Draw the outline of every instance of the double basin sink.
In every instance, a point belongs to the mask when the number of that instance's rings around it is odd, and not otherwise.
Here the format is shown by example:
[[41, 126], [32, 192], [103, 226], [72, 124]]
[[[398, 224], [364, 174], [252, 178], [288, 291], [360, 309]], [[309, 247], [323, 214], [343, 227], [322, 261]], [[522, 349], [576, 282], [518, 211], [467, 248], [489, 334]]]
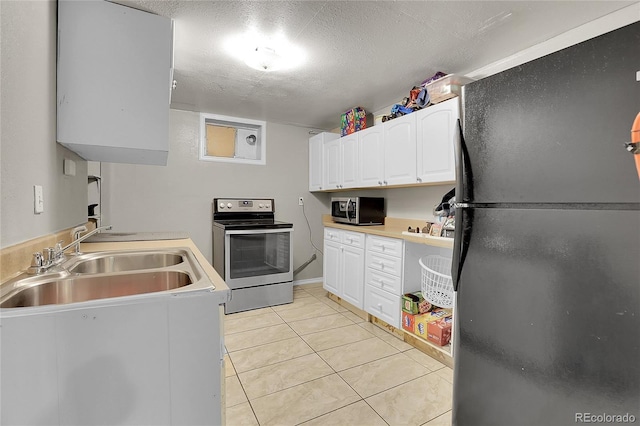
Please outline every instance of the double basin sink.
[[33, 276], [24, 274], [0, 286], [0, 308], [17, 308], [47, 305], [58, 305], [96, 300], [161, 292], [175, 292], [214, 288], [190, 248], [175, 248], [177, 249], [108, 251], [75, 255], [44, 274]]

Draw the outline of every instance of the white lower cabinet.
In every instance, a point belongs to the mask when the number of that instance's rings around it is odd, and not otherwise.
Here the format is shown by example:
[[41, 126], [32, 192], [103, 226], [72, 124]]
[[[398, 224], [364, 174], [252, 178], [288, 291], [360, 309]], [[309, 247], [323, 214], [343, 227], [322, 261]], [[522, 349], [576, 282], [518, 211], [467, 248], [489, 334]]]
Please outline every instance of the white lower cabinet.
[[403, 291], [404, 247], [404, 240], [371, 235], [367, 235], [366, 242], [365, 277], [364, 310], [374, 316], [397, 328], [401, 328], [401, 298]]
[[364, 289], [364, 264], [365, 260], [364, 249], [365, 235], [361, 233], [329, 228], [325, 228], [324, 249], [324, 281], [323, 285], [324, 289], [347, 301], [359, 309], [363, 309]]
[[397, 328], [400, 328], [401, 297], [397, 296], [371, 286], [367, 283], [365, 295], [365, 311], [376, 317]]
[[145, 295], [141, 297], [124, 297], [64, 305], [47, 305], [36, 308], [4, 309], [0, 312], [2, 347], [2, 374], [0, 378], [0, 424], [7, 425], [219, 425], [224, 423], [223, 408], [224, 378], [221, 374], [223, 326], [218, 309], [218, 294], [206, 291], [193, 291], [189, 293]]
[[323, 273], [324, 277], [323, 288], [336, 295], [340, 295], [342, 292], [342, 280], [340, 275], [341, 253], [341, 244], [325, 240], [324, 245], [324, 269]]
[[353, 305], [361, 309], [363, 308], [364, 278], [364, 250], [361, 248], [356, 248], [348, 246], [343, 246], [342, 255], [342, 276], [344, 285], [343, 287], [342, 298]]

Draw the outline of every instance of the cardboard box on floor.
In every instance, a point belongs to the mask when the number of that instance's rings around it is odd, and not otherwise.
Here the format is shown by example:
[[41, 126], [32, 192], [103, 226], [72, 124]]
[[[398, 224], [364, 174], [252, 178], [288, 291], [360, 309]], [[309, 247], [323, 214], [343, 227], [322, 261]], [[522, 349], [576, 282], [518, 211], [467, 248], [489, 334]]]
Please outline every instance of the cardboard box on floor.
[[428, 334], [428, 324], [439, 319], [452, 315], [452, 309], [438, 308], [430, 312], [424, 314], [420, 314], [415, 316], [415, 323], [414, 334], [415, 334], [427, 340]]
[[437, 345], [442, 346], [446, 345], [450, 342], [452, 326], [452, 316], [448, 316], [428, 323], [427, 328], [427, 340]]

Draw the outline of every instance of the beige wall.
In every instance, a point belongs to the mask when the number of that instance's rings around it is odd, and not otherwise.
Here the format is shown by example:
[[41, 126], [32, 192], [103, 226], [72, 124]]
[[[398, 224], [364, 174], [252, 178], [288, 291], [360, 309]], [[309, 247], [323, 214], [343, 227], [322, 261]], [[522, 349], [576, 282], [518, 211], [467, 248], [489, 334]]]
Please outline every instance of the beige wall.
[[[87, 167], [85, 161], [56, 142], [56, 1], [0, 1], [1, 49], [0, 73], [1, 77], [0, 146], [0, 194], [0, 247], [4, 248], [33, 238], [49, 234], [87, 221]], [[33, 188], [35, 184], [44, 186], [44, 213], [36, 215], [33, 210]], [[75, 177], [63, 176], [63, 158], [75, 160], [77, 168]]]
[[[199, 114], [180, 110], [170, 110], [170, 148], [167, 167], [120, 164], [102, 164], [104, 186], [103, 199], [103, 224], [112, 224], [114, 232], [142, 231], [186, 231], [208, 259], [212, 260], [212, 199], [218, 197], [238, 197], [242, 198], [263, 197], [275, 199], [276, 219], [294, 223], [294, 268], [308, 260], [315, 251], [310, 243], [309, 230], [297, 198], [301, 196], [306, 200], [304, 208], [311, 225], [313, 243], [322, 250], [323, 231], [321, 225], [321, 215], [328, 212], [329, 194], [312, 194], [308, 192], [308, 147], [309, 129], [267, 122], [266, 138], [267, 142], [266, 166], [203, 161], [199, 161]], [[296, 281], [322, 277], [322, 256], [318, 254], [318, 259], [296, 276]]]

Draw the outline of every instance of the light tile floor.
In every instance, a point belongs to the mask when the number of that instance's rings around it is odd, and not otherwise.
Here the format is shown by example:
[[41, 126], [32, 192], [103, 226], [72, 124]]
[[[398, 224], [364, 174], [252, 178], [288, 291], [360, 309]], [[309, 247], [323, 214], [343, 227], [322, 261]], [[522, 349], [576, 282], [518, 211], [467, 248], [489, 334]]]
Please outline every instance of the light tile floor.
[[328, 298], [320, 283], [294, 287], [294, 303], [228, 315], [225, 319], [226, 408], [227, 424], [231, 426], [256, 425], [430, 425], [451, 425], [452, 370], [382, 329], [364, 320]]

